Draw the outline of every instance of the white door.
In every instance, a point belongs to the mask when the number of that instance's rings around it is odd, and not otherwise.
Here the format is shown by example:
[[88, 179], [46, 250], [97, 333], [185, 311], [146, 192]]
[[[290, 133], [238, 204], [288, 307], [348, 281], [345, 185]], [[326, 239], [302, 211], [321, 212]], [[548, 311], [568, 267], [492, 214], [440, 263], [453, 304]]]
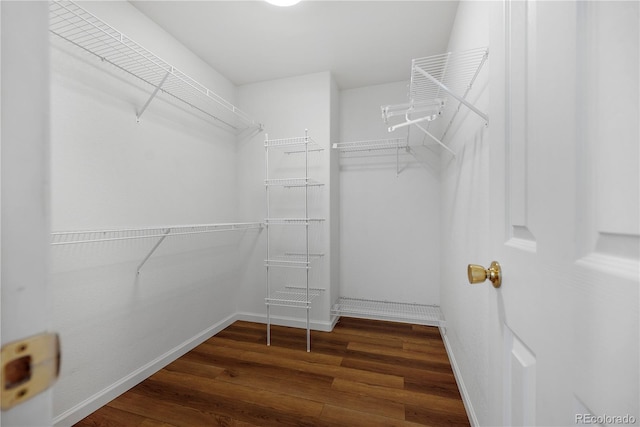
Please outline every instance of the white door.
[[639, 193], [639, 56], [639, 2], [552, 2], [516, 1], [493, 4], [491, 50], [491, 157], [492, 255], [503, 267], [502, 287], [496, 290], [493, 307], [495, 327], [489, 340], [493, 353], [492, 370], [495, 419], [502, 419], [504, 425], [560, 425], [640, 423], [639, 402]]
[[[48, 2], [11, 2], [1, 1], [0, 6], [0, 59], [1, 95], [0, 122], [1, 127], [0, 148], [1, 224], [0, 228], [1, 280], [1, 340], [3, 345], [47, 331], [50, 317], [47, 295], [49, 239], [48, 181], [49, 177], [48, 142], [49, 79], [48, 66]], [[7, 426], [46, 426], [52, 424], [52, 399], [50, 389], [0, 414], [0, 424]], [[16, 381], [16, 391], [27, 390], [29, 384]]]

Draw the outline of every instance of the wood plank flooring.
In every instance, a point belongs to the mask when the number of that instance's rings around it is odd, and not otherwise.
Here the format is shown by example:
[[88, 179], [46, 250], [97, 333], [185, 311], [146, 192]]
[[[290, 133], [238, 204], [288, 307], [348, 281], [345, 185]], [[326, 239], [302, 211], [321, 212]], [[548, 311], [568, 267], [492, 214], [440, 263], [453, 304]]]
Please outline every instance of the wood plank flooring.
[[312, 352], [306, 353], [306, 330], [273, 326], [272, 331], [272, 346], [266, 347], [266, 325], [238, 321], [78, 423], [77, 427], [98, 426], [419, 426], [468, 426], [469, 422], [438, 329], [431, 327], [342, 317], [331, 333], [312, 331]]

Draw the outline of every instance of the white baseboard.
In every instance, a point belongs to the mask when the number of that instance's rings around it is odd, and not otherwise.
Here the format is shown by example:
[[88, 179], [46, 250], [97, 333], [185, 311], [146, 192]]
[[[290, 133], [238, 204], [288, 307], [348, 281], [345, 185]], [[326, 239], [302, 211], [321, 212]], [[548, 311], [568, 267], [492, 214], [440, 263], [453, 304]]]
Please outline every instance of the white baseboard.
[[460, 391], [464, 406], [471, 425], [472, 427], [476, 427], [480, 426], [468, 393], [454, 355], [453, 350], [448, 340], [445, 327], [440, 327], [439, 329], [450, 361], [456, 382]]
[[[270, 316], [272, 325], [291, 327], [306, 329], [306, 320], [301, 318], [281, 316], [274, 316]], [[313, 330], [327, 332], [331, 332], [337, 321], [337, 319], [332, 319], [332, 321], [326, 321], [310, 320], [310, 328]], [[266, 324], [266, 316], [263, 314], [250, 313], [246, 312], [236, 313], [236, 320], [240, 320]]]
[[54, 418], [53, 422], [55, 427], [62, 427], [71, 426], [81, 420], [120, 395], [130, 389], [170, 363], [183, 355], [222, 330], [237, 320], [237, 314], [233, 314], [193, 337], [187, 340], [123, 378], [88, 398]]

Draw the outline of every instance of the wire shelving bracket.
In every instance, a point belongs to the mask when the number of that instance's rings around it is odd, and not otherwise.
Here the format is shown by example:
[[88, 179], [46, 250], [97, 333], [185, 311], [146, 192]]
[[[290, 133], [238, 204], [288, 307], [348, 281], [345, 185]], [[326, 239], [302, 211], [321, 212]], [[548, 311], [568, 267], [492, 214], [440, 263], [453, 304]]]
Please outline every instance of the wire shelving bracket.
[[154, 88], [148, 100], [136, 115], [138, 122], [149, 105], [159, 92], [164, 93], [204, 114], [218, 124], [238, 134], [249, 129], [263, 130], [263, 126], [225, 99], [187, 75], [73, 2], [68, 0], [56, 0], [50, 2], [49, 11], [50, 22], [49, 26], [50, 32], [121, 70], [141, 80]]
[[[409, 88], [409, 103], [381, 106], [383, 120], [389, 125], [388, 130], [392, 132], [402, 127], [414, 125], [441, 146], [455, 156], [454, 152], [443, 142], [460, 109], [463, 105], [483, 119], [488, 126], [489, 117], [466, 98], [488, 57], [489, 50], [485, 47], [459, 52], [451, 52], [412, 60], [411, 77]], [[426, 122], [430, 122], [443, 116], [446, 108], [455, 108], [454, 112], [440, 139], [422, 125]], [[392, 125], [393, 117], [404, 116], [404, 121]], [[458, 105], [451, 106], [456, 100]]]

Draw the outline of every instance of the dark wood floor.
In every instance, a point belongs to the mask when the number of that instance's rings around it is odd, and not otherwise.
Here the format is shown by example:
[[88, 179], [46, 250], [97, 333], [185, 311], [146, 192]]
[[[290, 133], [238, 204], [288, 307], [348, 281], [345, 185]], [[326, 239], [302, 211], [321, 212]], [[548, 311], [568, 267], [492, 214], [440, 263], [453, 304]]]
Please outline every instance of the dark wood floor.
[[75, 425], [77, 426], [284, 426], [397, 426], [401, 425], [468, 426], [469, 422], [438, 330], [433, 327], [347, 318], [342, 318], [331, 333], [312, 332], [312, 352], [306, 353], [305, 330], [272, 326], [272, 346], [266, 347], [266, 325], [238, 321]]

